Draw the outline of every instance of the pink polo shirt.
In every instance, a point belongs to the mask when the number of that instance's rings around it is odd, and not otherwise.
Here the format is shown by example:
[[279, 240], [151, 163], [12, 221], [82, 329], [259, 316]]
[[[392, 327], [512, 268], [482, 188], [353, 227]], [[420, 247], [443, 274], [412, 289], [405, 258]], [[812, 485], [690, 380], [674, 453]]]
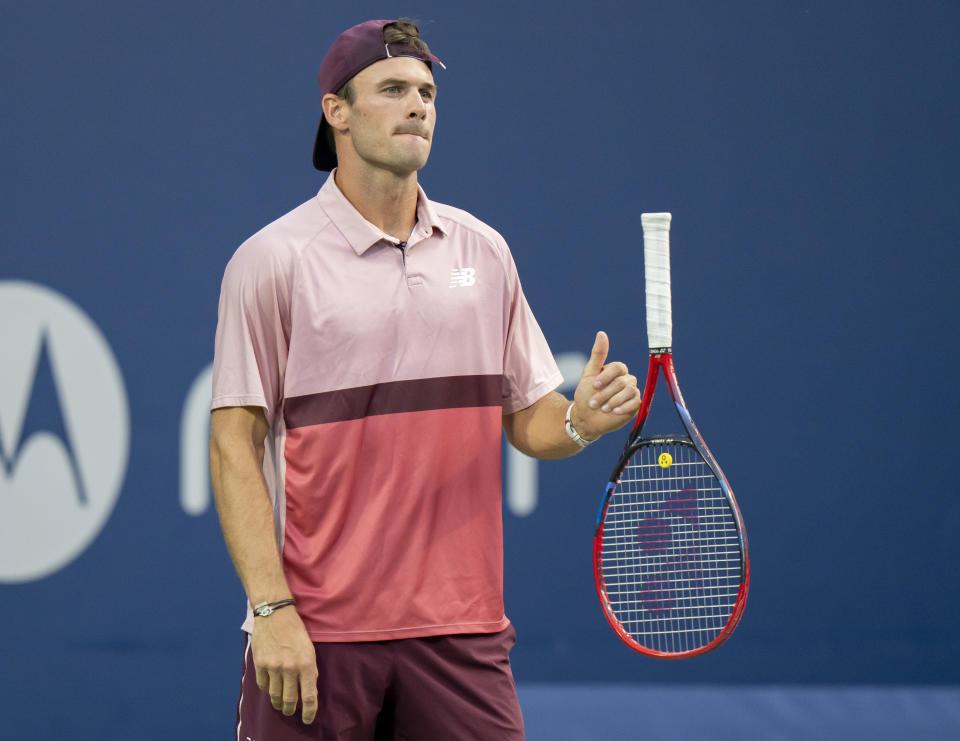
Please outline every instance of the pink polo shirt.
[[530, 406], [563, 380], [524, 296], [508, 246], [497, 232], [463, 211], [430, 201], [420, 189], [415, 227], [405, 249], [361, 216], [339, 191], [332, 173], [316, 197], [275, 221], [243, 243], [227, 265], [222, 285], [215, 350], [212, 407], [263, 406], [269, 426], [263, 469], [272, 501], [285, 573], [313, 641], [359, 641], [500, 630], [507, 626], [502, 597], [501, 416]]

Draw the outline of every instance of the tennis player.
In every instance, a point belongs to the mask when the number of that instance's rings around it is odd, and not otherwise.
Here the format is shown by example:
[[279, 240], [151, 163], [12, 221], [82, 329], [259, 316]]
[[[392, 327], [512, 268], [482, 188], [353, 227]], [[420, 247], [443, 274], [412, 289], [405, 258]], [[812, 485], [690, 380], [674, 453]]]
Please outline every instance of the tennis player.
[[410, 22], [374, 19], [339, 35], [319, 67], [323, 114], [315, 144], [313, 165], [331, 173], [317, 195], [246, 240], [233, 255], [223, 276], [215, 351], [210, 467], [224, 538], [249, 600], [236, 738], [248, 741], [311, 739], [522, 740], [523, 724], [508, 656], [516, 636], [504, 612], [502, 592], [501, 428], [516, 448], [538, 458], [563, 458], [633, 418], [641, 397], [624, 363], [607, 363], [608, 338], [600, 331], [572, 401], [553, 391], [563, 379], [523, 293], [508, 246], [498, 232], [461, 210], [432, 201], [418, 185], [418, 172], [428, 161], [436, 120], [436, 72], [442, 65]]

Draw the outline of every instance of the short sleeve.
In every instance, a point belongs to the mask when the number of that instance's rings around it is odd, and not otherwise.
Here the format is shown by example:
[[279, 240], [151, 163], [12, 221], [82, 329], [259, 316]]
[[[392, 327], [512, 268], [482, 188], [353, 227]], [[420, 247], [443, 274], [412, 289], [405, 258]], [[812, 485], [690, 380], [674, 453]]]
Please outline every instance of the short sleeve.
[[505, 250], [506, 262], [507, 297], [508, 301], [506, 337], [503, 361], [503, 385], [502, 396], [503, 412], [509, 414], [526, 408], [560, 385], [563, 378], [541, 329], [534, 316], [523, 293], [516, 267], [508, 249]]
[[265, 409], [267, 421], [271, 424], [282, 403], [289, 337], [290, 268], [278, 253], [261, 240], [254, 237], [239, 248], [227, 265], [221, 287], [214, 355], [212, 409], [231, 406], [259, 406]]

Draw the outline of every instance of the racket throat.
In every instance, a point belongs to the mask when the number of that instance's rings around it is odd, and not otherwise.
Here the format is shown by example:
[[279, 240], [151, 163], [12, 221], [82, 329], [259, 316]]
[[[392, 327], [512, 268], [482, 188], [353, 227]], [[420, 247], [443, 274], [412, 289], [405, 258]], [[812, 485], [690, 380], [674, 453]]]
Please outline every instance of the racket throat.
[[632, 431], [631, 438], [628, 444], [638, 437], [649, 414], [657, 386], [658, 378], [661, 368], [673, 398], [675, 385], [670, 382], [672, 370], [672, 353], [671, 348], [651, 348], [646, 378], [640, 408]]

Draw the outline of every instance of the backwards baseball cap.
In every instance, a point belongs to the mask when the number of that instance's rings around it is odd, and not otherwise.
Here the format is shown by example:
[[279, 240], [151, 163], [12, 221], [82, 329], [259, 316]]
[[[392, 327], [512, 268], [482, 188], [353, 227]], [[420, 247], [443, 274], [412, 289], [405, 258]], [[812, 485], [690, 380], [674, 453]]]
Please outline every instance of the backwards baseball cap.
[[[380, 60], [396, 57], [411, 57], [423, 61], [432, 69], [432, 62], [445, 69], [443, 63], [430, 52], [405, 44], [387, 44], [384, 40], [383, 28], [397, 20], [370, 20], [346, 30], [335, 40], [321, 63], [318, 76], [322, 96], [331, 93], [335, 94], [360, 71]], [[313, 153], [313, 163], [315, 168], [322, 171], [331, 171], [337, 164], [336, 152], [327, 140], [327, 123], [325, 117], [321, 116]]]

